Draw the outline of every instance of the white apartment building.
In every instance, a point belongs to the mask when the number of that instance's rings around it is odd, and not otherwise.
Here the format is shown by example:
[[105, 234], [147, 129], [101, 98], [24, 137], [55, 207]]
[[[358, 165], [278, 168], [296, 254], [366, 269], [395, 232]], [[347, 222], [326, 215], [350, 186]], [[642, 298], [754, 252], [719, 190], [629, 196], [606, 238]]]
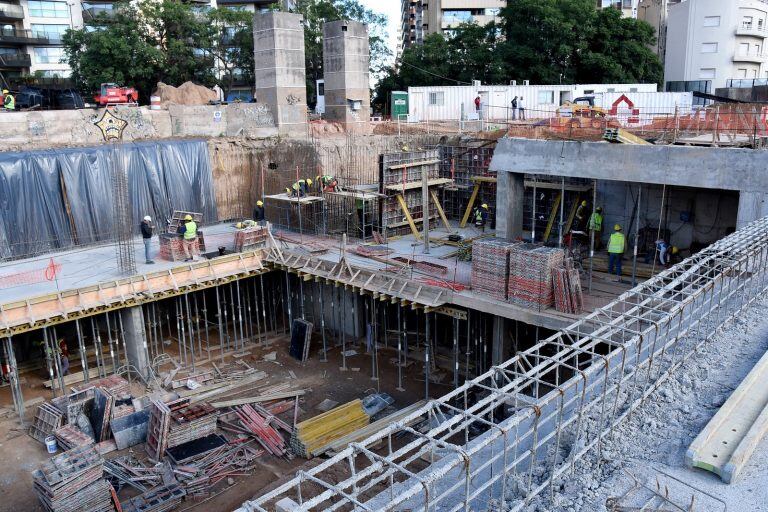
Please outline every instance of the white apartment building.
[[763, 79], [768, 77], [768, 53], [765, 46], [768, 35], [768, 3], [764, 0], [688, 0], [668, 7], [665, 52], [665, 90], [690, 90], [713, 93], [718, 88], [726, 87], [730, 79]]
[[638, 11], [638, 4], [639, 0], [596, 0], [597, 8], [612, 8], [621, 10], [623, 16], [626, 17], [636, 18]]
[[401, 50], [415, 44], [421, 44], [426, 36], [433, 33], [442, 33], [450, 36], [460, 24], [469, 22], [484, 25], [492, 21], [498, 21], [499, 10], [506, 5], [506, 0], [401, 0], [401, 25], [400, 38]]

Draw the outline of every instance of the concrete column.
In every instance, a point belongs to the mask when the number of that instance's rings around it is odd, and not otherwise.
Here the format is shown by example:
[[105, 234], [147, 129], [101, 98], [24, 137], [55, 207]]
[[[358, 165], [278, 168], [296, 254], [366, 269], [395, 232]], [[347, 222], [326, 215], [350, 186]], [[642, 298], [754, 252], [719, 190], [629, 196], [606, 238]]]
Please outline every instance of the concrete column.
[[496, 220], [496, 230], [497, 236], [511, 241], [518, 237], [522, 236], [523, 225], [524, 195], [525, 190], [524, 185], [524, 175], [522, 174], [507, 172], [498, 172], [497, 177]]
[[254, 20], [255, 90], [257, 103], [266, 105], [270, 109], [280, 135], [306, 135], [307, 125], [307, 107], [304, 34], [303, 19], [301, 15], [283, 12], [256, 13]]
[[364, 133], [370, 132], [370, 54], [368, 30], [367, 25], [359, 22], [342, 20], [325, 23], [323, 27], [325, 98], [325, 116], [327, 120], [343, 124], [347, 132]]
[[739, 196], [739, 201], [737, 217], [737, 223], [736, 228], [740, 229], [750, 222], [761, 218], [768, 215], [768, 194], [762, 192], [740, 191]]
[[132, 365], [141, 373], [144, 378], [149, 378], [149, 373], [150, 361], [149, 357], [143, 312], [141, 306], [135, 306], [120, 311], [124, 332], [124, 337], [128, 361]]

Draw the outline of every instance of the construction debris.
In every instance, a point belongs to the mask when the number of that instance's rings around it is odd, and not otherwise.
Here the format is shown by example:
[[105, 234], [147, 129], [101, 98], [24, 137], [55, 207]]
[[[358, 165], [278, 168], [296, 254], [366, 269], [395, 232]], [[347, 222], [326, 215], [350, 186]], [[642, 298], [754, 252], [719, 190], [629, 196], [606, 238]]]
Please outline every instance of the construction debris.
[[90, 445], [70, 450], [54, 457], [33, 473], [34, 489], [41, 503], [48, 512], [77, 512], [86, 510], [96, 512], [114, 511], [111, 486], [103, 478], [103, 458]]
[[203, 86], [188, 81], [177, 87], [172, 86], [159, 81], [152, 95], [160, 98], [160, 105], [166, 109], [170, 104], [181, 105], [206, 105], [219, 99], [216, 92]]

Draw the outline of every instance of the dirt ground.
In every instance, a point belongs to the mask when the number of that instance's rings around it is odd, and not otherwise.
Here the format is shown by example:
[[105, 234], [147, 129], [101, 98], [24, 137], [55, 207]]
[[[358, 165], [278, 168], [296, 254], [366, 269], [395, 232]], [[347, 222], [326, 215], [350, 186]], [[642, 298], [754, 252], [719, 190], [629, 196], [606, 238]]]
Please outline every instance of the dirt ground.
[[[372, 380], [372, 357], [366, 354], [364, 345], [353, 346], [348, 340], [347, 349], [355, 348], [359, 354], [347, 358], [347, 371], [341, 371], [342, 360], [341, 349], [329, 341], [328, 363], [320, 361], [321, 340], [313, 338], [310, 360], [303, 364], [288, 355], [289, 337], [279, 333], [269, 339], [266, 345], [250, 344], [246, 346], [247, 354], [241, 358], [255, 369], [265, 371], [269, 376], [256, 384], [260, 386], [290, 381], [293, 388], [310, 390], [300, 401], [299, 421], [322, 413], [316, 406], [327, 398], [341, 404], [377, 391], [388, 393], [395, 399], [395, 408], [402, 408], [424, 398], [425, 388], [420, 364], [412, 364], [404, 374], [404, 391], [397, 391], [397, 368], [388, 361], [395, 353], [385, 349], [379, 351], [379, 380]], [[33, 491], [31, 473], [49, 457], [44, 446], [20, 429], [18, 419], [11, 413], [0, 419], [0, 447], [3, 451], [0, 479], [3, 498], [0, 502], [0, 511], [43, 511]], [[310, 461], [300, 458], [285, 460], [264, 454], [259, 460], [261, 467], [251, 475], [235, 478], [233, 486], [228, 486], [226, 480], [220, 483], [208, 500], [199, 502], [185, 501], [178, 510], [234, 510], [247, 500], [259, 494], [262, 489], [276, 485], [280, 481], [292, 477], [298, 469], [310, 467], [322, 461], [319, 457]], [[23, 396], [27, 401], [36, 395], [51, 399], [51, 391], [42, 387], [42, 376], [34, 375], [27, 378]], [[439, 397], [451, 389], [448, 385], [430, 383], [430, 395]], [[0, 408], [12, 404], [8, 387], [0, 388]], [[292, 409], [280, 416], [287, 422], [293, 422]], [[144, 386], [134, 383], [134, 394], [140, 395]], [[144, 456], [143, 445], [132, 448], [137, 455]], [[274, 352], [277, 357], [275, 361], [264, 360], [264, 356]], [[107, 459], [122, 455], [129, 450], [107, 454]], [[28, 422], [34, 414], [36, 406], [27, 410]], [[246, 390], [241, 396], [249, 396]]]

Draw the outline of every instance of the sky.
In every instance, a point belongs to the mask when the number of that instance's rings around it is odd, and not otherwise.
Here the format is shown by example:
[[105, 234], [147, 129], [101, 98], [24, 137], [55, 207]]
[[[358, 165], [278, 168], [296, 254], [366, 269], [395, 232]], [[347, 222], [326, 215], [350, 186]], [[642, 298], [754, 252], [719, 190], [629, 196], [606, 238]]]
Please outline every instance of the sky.
[[400, 23], [400, 10], [401, 0], [360, 0], [363, 5], [376, 12], [386, 15], [389, 19], [389, 23], [387, 29], [389, 40], [388, 46], [392, 54], [392, 61], [397, 52], [397, 43], [398, 27]]

